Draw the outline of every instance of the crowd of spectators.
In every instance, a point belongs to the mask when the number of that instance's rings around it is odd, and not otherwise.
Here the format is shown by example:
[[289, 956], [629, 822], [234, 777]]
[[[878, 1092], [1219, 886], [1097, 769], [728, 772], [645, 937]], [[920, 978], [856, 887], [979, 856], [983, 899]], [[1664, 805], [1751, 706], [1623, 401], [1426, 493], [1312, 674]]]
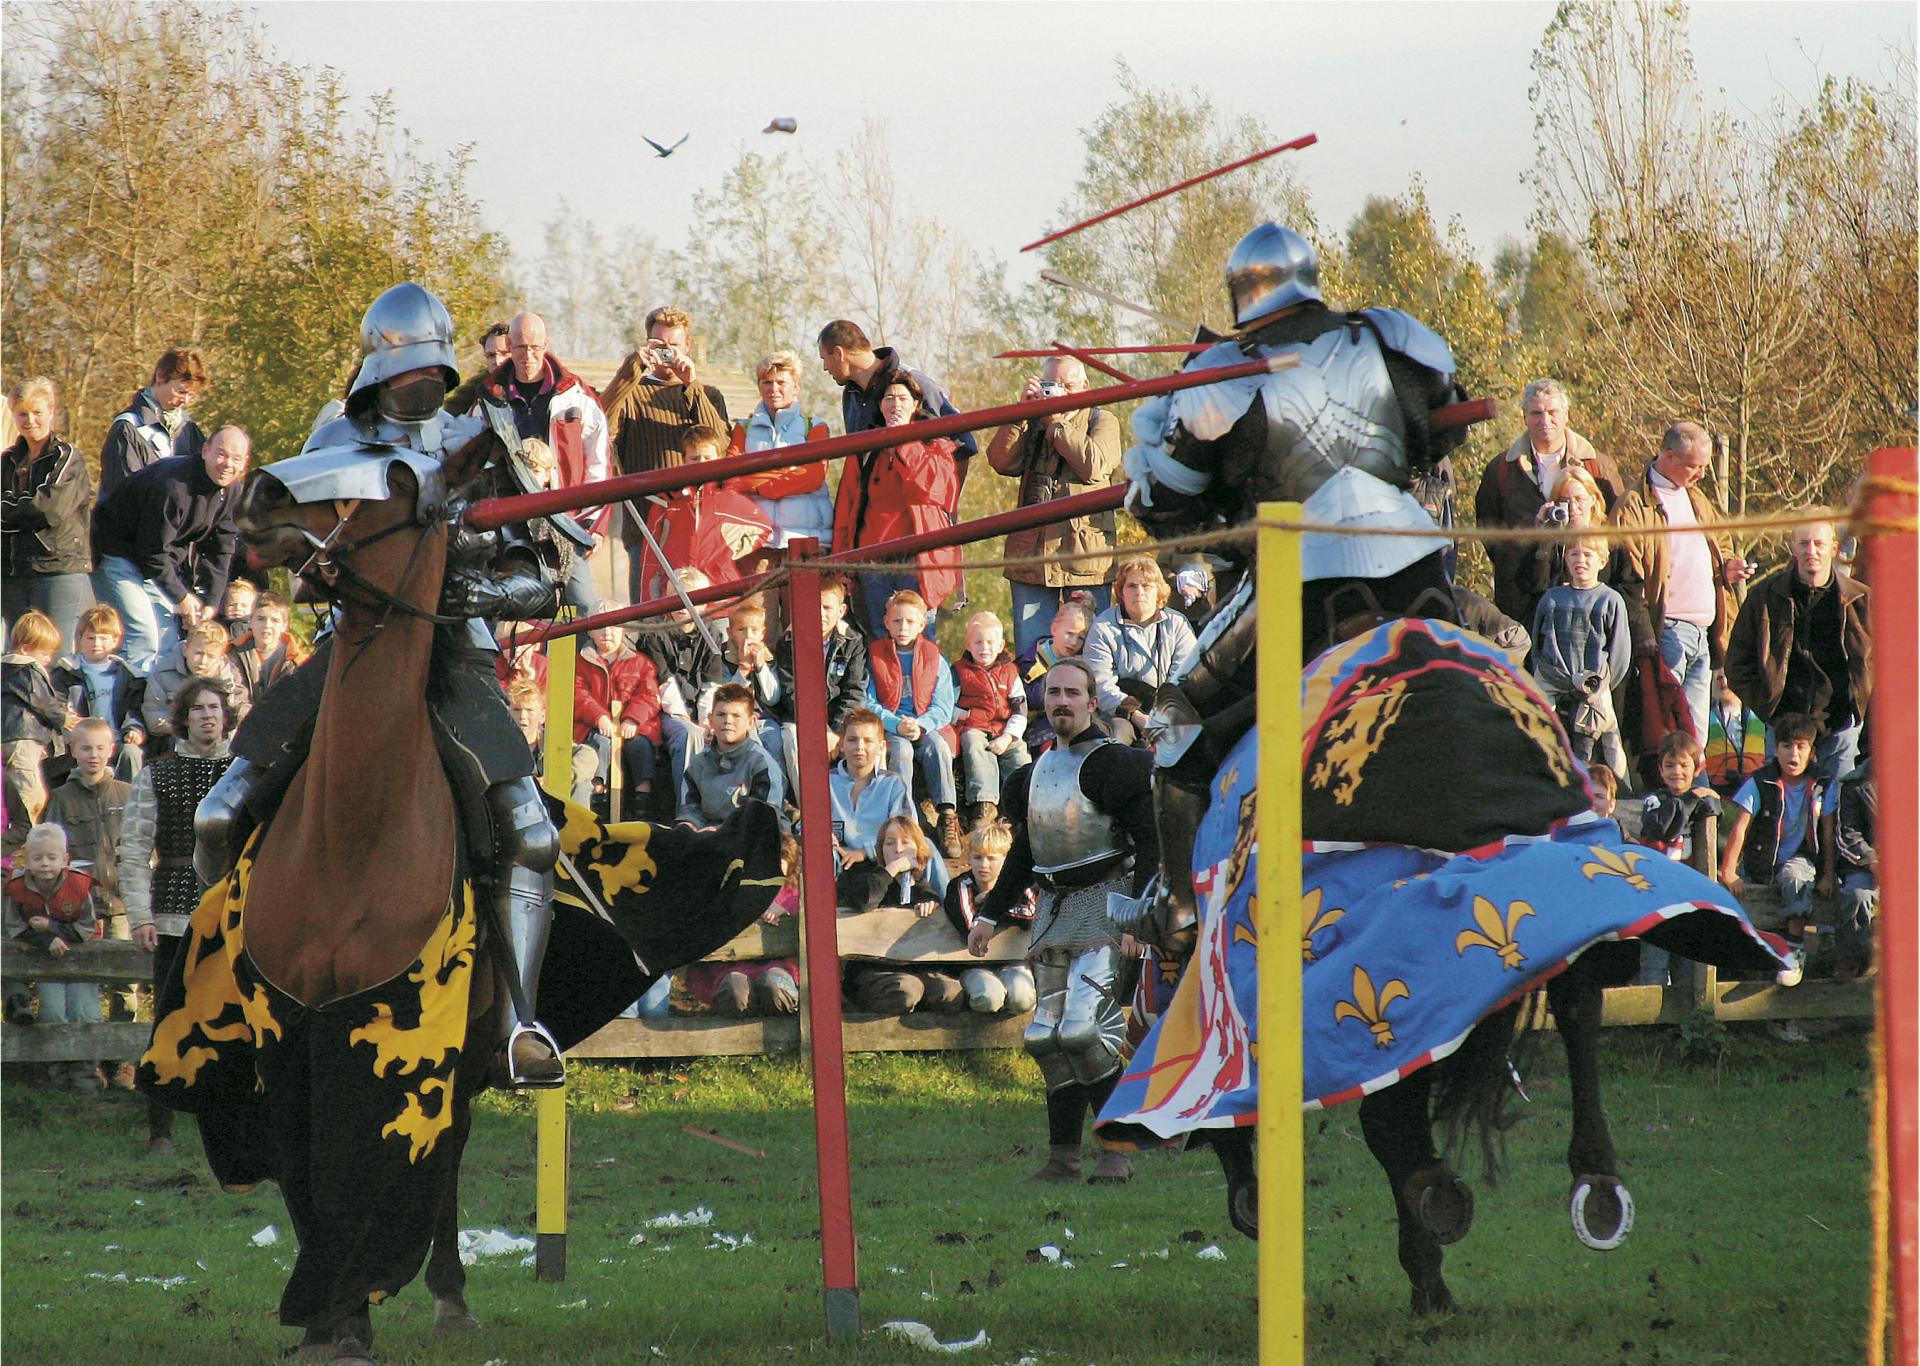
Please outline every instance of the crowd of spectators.
[[[1837, 561], [1835, 527], [1812, 517], [1793, 533], [1791, 564], [1757, 580], [1698, 487], [1712, 460], [1707, 432], [1688, 421], [1670, 426], [1649, 466], [1631, 477], [1570, 427], [1566, 389], [1547, 379], [1524, 390], [1525, 432], [1487, 466], [1473, 503], [1481, 527], [1568, 526], [1571, 540], [1492, 544], [1492, 602], [1459, 588], [1460, 614], [1528, 669], [1631, 832], [1665, 855], [1690, 858], [1699, 813], [1728, 804], [1724, 846], [1704, 859], [1733, 889], [1774, 886], [1793, 932], [1846, 976], [1869, 971], [1875, 877], [1872, 781], [1861, 743], [1872, 683], [1866, 588]], [[4, 454], [5, 766], [8, 934], [57, 954], [80, 937], [132, 935], [128, 890], [185, 865], [130, 866], [122, 818], [155, 802], [155, 760], [225, 752], [185, 731], [192, 702], [217, 693], [231, 722], [305, 659], [287, 599], [249, 568], [230, 507], [252, 445], [237, 426], [203, 433], [190, 414], [209, 381], [200, 355], [171, 349], [109, 428], [97, 471], [61, 435], [55, 386], [32, 378], [10, 394], [17, 438]], [[1084, 659], [1101, 723], [1120, 742], [1144, 748], [1154, 691], [1190, 661], [1215, 588], [1205, 560], [1124, 555], [1109, 514], [1068, 520], [1009, 538], [1011, 612], [971, 614], [954, 658], [937, 644], [939, 614], [963, 598], [958, 550], [925, 551], [892, 571], [825, 576], [820, 594], [837, 886], [843, 907], [942, 911], [963, 940], [1009, 849], [1001, 786], [1054, 740], [1037, 690], [1060, 660]], [[916, 424], [955, 409], [938, 382], [843, 319], [817, 334], [819, 365], [841, 388], [843, 429], [898, 431], [892, 444], [840, 462], [792, 466], [574, 514], [587, 539], [560, 566], [565, 601], [583, 615], [605, 607], [610, 542], [626, 547], [626, 601], [671, 598], [750, 575], [798, 537], [850, 551], [953, 523], [974, 440], [916, 435]], [[570, 791], [606, 817], [716, 826], [746, 796], [798, 815], [794, 643], [781, 604], [749, 597], [697, 615], [682, 607], [641, 626], [599, 628], [582, 640], [574, 673]], [[458, 412], [493, 403], [511, 413], [532, 483], [565, 486], [818, 440], [827, 426], [801, 407], [798, 355], [776, 350], [753, 370], [761, 401], [737, 424], [698, 370], [691, 315], [663, 305], [602, 395], [554, 353], [543, 318], [524, 311], [478, 338], [485, 362], [448, 400]], [[1093, 407], [995, 431], [986, 460], [1026, 507], [1102, 487], [1120, 478], [1120, 423]], [[868, 1010], [1027, 1011], [1033, 975], [1017, 965], [862, 964], [848, 970], [848, 998]], [[793, 964], [704, 965], [683, 980], [687, 1000], [732, 1014], [796, 1009]], [[548, 670], [540, 648], [504, 639], [497, 672], [518, 725], [544, 765]], [[1086, 388], [1080, 362], [1059, 357], [1024, 382], [1023, 399]], [[98, 992], [42, 990], [40, 1018], [98, 1019]], [[1657, 951], [1643, 959], [1648, 981], [1671, 970]], [[637, 1008], [667, 1010], [664, 988]], [[776, 912], [797, 906], [797, 879]]]

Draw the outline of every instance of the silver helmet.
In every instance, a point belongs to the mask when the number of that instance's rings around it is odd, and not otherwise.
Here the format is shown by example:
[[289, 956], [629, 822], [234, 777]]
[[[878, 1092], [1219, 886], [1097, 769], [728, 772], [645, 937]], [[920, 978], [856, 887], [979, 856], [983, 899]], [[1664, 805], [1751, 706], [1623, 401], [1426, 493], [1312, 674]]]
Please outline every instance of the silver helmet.
[[416, 283], [406, 282], [384, 291], [368, 308], [361, 325], [362, 363], [349, 392], [348, 408], [356, 411], [373, 402], [373, 392], [382, 381], [415, 369], [438, 365], [449, 391], [459, 384], [452, 320], [446, 307], [436, 296]]
[[1321, 301], [1317, 256], [1304, 237], [1287, 227], [1267, 221], [1246, 234], [1231, 252], [1227, 265], [1227, 283], [1233, 306], [1236, 325], [1243, 325], [1285, 307], [1305, 301]]

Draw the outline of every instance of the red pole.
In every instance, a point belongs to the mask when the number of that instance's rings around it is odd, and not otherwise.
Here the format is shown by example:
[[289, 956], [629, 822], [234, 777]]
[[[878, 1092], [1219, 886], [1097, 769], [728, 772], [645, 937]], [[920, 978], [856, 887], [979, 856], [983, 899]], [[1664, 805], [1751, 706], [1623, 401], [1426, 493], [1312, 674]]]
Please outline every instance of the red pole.
[[837, 903], [827, 745], [828, 722], [819, 600], [820, 571], [809, 559], [817, 544], [807, 539], [794, 541], [790, 549], [796, 560], [787, 589], [787, 615], [791, 626], [797, 730], [801, 857], [804, 881], [805, 991], [809, 1021], [822, 1249], [823, 1293], [828, 1341], [850, 1341], [859, 1335], [859, 1305], [851, 1190], [836, 914]]
[[1019, 249], [1026, 252], [1197, 184], [1259, 161], [1283, 151], [1304, 148], [1317, 142], [1317, 135], [1311, 133], [1192, 177], [1052, 233]]
[[905, 435], [893, 429], [881, 428], [734, 457], [632, 474], [570, 487], [478, 501], [467, 512], [466, 524], [482, 530], [540, 515], [568, 511], [674, 490], [886, 448], [908, 438], [923, 441], [1077, 409], [1140, 398], [1292, 368], [1299, 358], [1287, 351], [1221, 367], [1186, 371], [1099, 389], [980, 409], [913, 423]]
[[1058, 354], [1078, 359], [1087, 367], [1098, 371], [1122, 383], [1129, 383], [1134, 380], [1134, 376], [1100, 359], [1092, 351], [1070, 346], [1063, 342], [1056, 340], [1053, 344], [1057, 348]]
[[[1886, 1147], [1887, 1200], [1891, 1207], [1891, 1289], [1894, 1311], [1894, 1361], [1912, 1366], [1920, 1354], [1916, 1315], [1920, 1315], [1920, 1192], [1915, 1186], [1920, 1167], [1920, 1100], [1914, 1085], [1920, 1066], [1920, 844], [1913, 837], [1920, 824], [1920, 597], [1920, 535], [1911, 529], [1880, 533], [1868, 539], [1875, 688], [1870, 708], [1872, 766], [1881, 796], [1876, 838], [1881, 902], [1876, 923], [1881, 957], [1876, 1006], [1881, 1053], [1879, 1086]], [[1877, 450], [1868, 458], [1868, 479], [1911, 487], [1920, 474], [1915, 448]], [[1883, 524], [1914, 519], [1919, 501], [1912, 492], [1891, 488], [1873, 494], [1868, 504], [1870, 519]], [[1885, 1325], [1876, 1321], [1870, 1328], [1877, 1341]]]
[[[1082, 354], [1110, 355], [1154, 354], [1167, 353], [1196, 354], [1210, 348], [1214, 343], [1186, 343], [1176, 344], [1100, 346], [1080, 348]], [[1001, 359], [1054, 357], [1063, 354], [1063, 344], [1056, 343], [1049, 349], [1016, 349], [995, 353], [995, 358]]]

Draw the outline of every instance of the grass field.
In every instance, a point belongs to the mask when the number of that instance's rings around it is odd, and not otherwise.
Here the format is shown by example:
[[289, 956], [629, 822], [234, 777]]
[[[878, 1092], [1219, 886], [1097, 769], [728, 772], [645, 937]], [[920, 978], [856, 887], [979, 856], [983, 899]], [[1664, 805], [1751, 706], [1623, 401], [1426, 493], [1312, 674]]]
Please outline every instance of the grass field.
[[[1036, 1074], [1023, 1056], [1003, 1054], [855, 1056], [849, 1082], [864, 1337], [841, 1350], [822, 1345], [811, 1120], [805, 1071], [795, 1063], [739, 1059], [648, 1071], [583, 1067], [576, 1095], [569, 1279], [541, 1285], [512, 1256], [475, 1265], [468, 1288], [483, 1331], [448, 1347], [430, 1341], [431, 1303], [420, 1282], [376, 1313], [377, 1351], [391, 1362], [868, 1362], [934, 1359], [877, 1331], [886, 1319], [919, 1319], [949, 1341], [987, 1330], [992, 1344], [959, 1360], [1152, 1365], [1253, 1359], [1255, 1248], [1228, 1227], [1217, 1167], [1205, 1155], [1149, 1154], [1127, 1188], [1033, 1187], [1019, 1180], [1045, 1152]], [[1722, 1062], [1682, 1061], [1673, 1031], [1609, 1031], [1605, 1041], [1610, 1116], [1638, 1207], [1637, 1229], [1621, 1251], [1596, 1255], [1575, 1243], [1564, 1215], [1568, 1118], [1557, 1042], [1530, 1068], [1531, 1116], [1513, 1136], [1511, 1178], [1497, 1190], [1477, 1181], [1478, 1222], [1446, 1264], [1462, 1312], [1442, 1320], [1411, 1320], [1383, 1180], [1361, 1143], [1354, 1106], [1307, 1118], [1310, 1344], [1315, 1363], [1848, 1362], [1862, 1360], [1869, 1235], [1865, 1122], [1871, 1081], [1862, 1032], [1848, 1028], [1797, 1046], [1774, 1041], [1736, 1028]], [[12, 1363], [268, 1361], [294, 1338], [274, 1310], [294, 1249], [273, 1188], [233, 1198], [212, 1189], [189, 1121], [173, 1159], [138, 1157], [144, 1121], [132, 1097], [79, 1097], [9, 1082], [0, 1127], [5, 1146], [0, 1351]], [[466, 1159], [462, 1227], [533, 1231], [532, 1107], [505, 1097], [484, 1103]], [[702, 1230], [632, 1237], [646, 1218], [703, 1204], [714, 1212], [713, 1231], [754, 1241], [729, 1252]], [[690, 1123], [766, 1149], [762, 1160], [682, 1132]], [[1037, 1260], [1042, 1243], [1060, 1245], [1071, 1269]], [[276, 1248], [249, 1241], [270, 1221], [285, 1235]], [[138, 1277], [187, 1279], [168, 1289]]]

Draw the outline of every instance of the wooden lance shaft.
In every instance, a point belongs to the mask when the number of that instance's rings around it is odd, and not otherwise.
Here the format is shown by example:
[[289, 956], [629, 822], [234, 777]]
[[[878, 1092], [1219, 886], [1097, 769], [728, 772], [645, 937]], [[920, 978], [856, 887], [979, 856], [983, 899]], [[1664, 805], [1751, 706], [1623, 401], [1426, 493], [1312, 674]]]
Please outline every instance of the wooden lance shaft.
[[467, 512], [466, 525], [484, 530], [546, 514], [568, 512], [628, 498], [634, 498], [888, 448], [907, 440], [923, 441], [1079, 409], [1151, 396], [1293, 368], [1299, 363], [1296, 354], [1282, 352], [1223, 367], [1186, 371], [1079, 393], [1047, 397], [915, 422], [905, 429], [881, 428], [693, 465], [682, 465], [564, 488], [478, 501]]

